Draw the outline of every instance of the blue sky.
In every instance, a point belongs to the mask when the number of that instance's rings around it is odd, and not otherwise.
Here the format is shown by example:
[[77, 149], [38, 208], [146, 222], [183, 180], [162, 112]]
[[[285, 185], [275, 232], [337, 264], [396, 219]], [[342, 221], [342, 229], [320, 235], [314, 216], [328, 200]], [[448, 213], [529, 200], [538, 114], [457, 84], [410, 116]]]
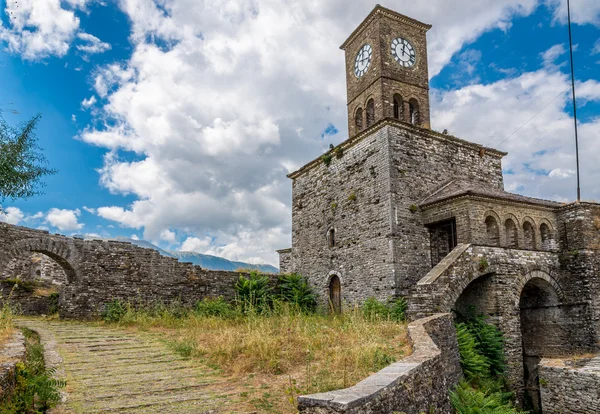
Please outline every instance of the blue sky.
[[[65, 234], [85, 233], [103, 236], [134, 235], [172, 249], [192, 250], [239, 260], [276, 264], [275, 249], [289, 247], [291, 236], [291, 182], [284, 176], [347, 137], [344, 56], [338, 47], [376, 3], [335, 0], [324, 2], [241, 0], [10, 0], [0, 2], [0, 108], [10, 125], [43, 114], [37, 134], [51, 166], [60, 172], [48, 178], [44, 196], [4, 203], [10, 213], [0, 219]], [[573, 200], [575, 185], [567, 35], [563, 2], [557, 0], [455, 1], [435, 0], [417, 3], [401, 0], [386, 2], [385, 6], [434, 25], [428, 34], [433, 128], [511, 152], [504, 162], [507, 190], [564, 201]], [[575, 59], [579, 95], [584, 199], [600, 199], [598, 155], [600, 135], [600, 4], [595, 0], [573, 0]]]

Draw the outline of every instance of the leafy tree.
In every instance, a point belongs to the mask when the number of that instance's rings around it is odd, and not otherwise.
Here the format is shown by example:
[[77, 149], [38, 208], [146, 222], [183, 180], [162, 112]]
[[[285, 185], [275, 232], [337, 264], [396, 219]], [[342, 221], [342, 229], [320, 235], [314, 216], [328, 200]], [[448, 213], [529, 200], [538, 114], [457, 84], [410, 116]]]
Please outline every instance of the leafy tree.
[[16, 128], [9, 126], [0, 113], [0, 202], [9, 199], [27, 198], [41, 194], [40, 187], [45, 186], [41, 179], [45, 175], [55, 174], [56, 170], [45, 167], [47, 162], [38, 145], [34, 131], [41, 117], [40, 113]]

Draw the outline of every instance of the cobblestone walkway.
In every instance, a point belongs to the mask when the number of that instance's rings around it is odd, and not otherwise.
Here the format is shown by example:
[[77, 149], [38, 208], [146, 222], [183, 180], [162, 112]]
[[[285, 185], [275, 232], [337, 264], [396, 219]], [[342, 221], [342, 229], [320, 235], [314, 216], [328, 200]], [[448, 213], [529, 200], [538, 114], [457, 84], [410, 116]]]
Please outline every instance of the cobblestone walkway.
[[[47, 321], [36, 319], [22, 319], [17, 323], [38, 332], [46, 348], [45, 357], [47, 365], [58, 369], [58, 376], [67, 379], [65, 402], [55, 411], [69, 413], [102, 413], [106, 412], [135, 413], [216, 413], [219, 407], [227, 398], [226, 387], [218, 383], [213, 372], [199, 368], [174, 352], [153, 336], [132, 333], [122, 330], [75, 322]], [[214, 393], [216, 388], [222, 390], [221, 394]]]

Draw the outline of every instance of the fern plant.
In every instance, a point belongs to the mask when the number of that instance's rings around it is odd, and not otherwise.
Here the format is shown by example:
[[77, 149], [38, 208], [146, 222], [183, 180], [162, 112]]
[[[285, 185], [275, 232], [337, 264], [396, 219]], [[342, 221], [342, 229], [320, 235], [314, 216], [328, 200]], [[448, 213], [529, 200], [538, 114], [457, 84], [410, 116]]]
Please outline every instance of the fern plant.
[[293, 273], [280, 276], [279, 281], [279, 288], [281, 300], [296, 306], [302, 311], [307, 312], [311, 312], [315, 310], [317, 305], [316, 296], [305, 278], [298, 274]]
[[463, 381], [459, 384], [455, 390], [450, 396], [452, 404], [457, 414], [526, 414], [526, 412], [519, 411], [515, 409], [510, 401], [506, 401], [504, 394], [500, 392], [485, 392], [485, 390], [478, 390], [469, 385], [468, 383]]
[[236, 301], [244, 313], [247, 313], [253, 311], [263, 312], [271, 308], [272, 302], [272, 289], [269, 285], [269, 280], [267, 276], [259, 274], [257, 271], [251, 271], [248, 277], [241, 275], [235, 286], [236, 296]]
[[468, 380], [472, 380], [481, 377], [489, 377], [490, 365], [487, 359], [478, 348], [477, 340], [466, 323], [456, 323], [457, 338], [459, 350], [461, 366], [465, 375]]

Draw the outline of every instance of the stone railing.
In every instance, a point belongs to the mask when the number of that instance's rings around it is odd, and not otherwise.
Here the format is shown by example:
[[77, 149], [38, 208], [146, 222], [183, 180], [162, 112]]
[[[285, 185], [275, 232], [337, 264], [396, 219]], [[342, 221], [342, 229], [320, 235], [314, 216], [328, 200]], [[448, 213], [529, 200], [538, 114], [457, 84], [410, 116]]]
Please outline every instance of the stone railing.
[[26, 351], [25, 346], [25, 340], [21, 331], [16, 331], [12, 336], [0, 349], [0, 401], [4, 401], [14, 390], [16, 378], [16, 365], [17, 363], [25, 360], [25, 355]]
[[299, 412], [307, 414], [343, 413], [350, 414], [367, 414], [401, 412], [408, 414], [427, 412], [449, 413], [452, 411], [449, 396], [450, 392], [459, 381], [462, 375], [453, 320], [451, 314], [439, 314], [412, 322], [408, 327], [409, 337], [412, 343], [413, 353], [399, 362], [394, 363], [350, 388], [318, 394], [298, 397]]

